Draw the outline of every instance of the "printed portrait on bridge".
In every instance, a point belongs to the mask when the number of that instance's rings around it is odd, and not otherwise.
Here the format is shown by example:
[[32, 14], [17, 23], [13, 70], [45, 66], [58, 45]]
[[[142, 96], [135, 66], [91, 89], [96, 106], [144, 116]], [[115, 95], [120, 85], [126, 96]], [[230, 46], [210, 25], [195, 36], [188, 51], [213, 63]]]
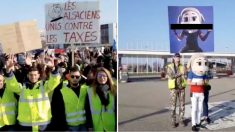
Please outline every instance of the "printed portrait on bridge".
[[170, 49], [171, 53], [176, 53], [181, 52], [179, 53], [200, 52], [213, 52], [214, 50], [214, 45], [213, 24], [213, 7], [209, 6], [192, 7], [192, 6], [188, 7], [182, 6], [169, 6], [168, 9], [170, 33]]

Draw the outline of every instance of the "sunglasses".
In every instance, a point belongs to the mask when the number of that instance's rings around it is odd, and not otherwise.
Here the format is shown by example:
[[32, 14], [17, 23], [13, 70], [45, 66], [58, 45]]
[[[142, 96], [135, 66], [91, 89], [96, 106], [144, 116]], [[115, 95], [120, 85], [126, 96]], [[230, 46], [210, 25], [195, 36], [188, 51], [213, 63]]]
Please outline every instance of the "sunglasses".
[[97, 77], [99, 78], [103, 78], [101, 77], [105, 78], [108, 76], [103, 74], [98, 74]]
[[71, 78], [75, 79], [73, 78], [79, 79], [81, 77], [79, 76], [71, 75]]

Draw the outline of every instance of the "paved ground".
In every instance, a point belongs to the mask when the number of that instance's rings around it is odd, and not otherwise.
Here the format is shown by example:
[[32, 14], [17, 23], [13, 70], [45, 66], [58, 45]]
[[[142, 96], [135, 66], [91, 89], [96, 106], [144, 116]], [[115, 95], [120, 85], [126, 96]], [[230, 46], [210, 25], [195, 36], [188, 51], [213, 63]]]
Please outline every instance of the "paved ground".
[[[187, 87], [186, 94], [186, 110], [187, 126], [185, 127], [180, 126], [176, 128], [172, 128], [170, 124], [169, 96], [169, 91], [167, 87], [167, 81], [163, 81], [158, 79], [153, 79], [149, 80], [144, 80], [135, 82], [123, 83], [119, 83], [119, 91], [118, 89], [119, 97], [119, 114], [118, 118], [119, 124], [119, 131], [191, 131], [190, 106], [189, 91]], [[214, 122], [210, 125], [209, 125], [207, 130], [230, 131], [235, 131], [235, 86], [232, 84], [235, 83], [235, 78], [223, 78], [219, 79], [215, 79], [211, 80], [212, 89], [210, 93], [209, 105], [210, 107], [210, 115]]]

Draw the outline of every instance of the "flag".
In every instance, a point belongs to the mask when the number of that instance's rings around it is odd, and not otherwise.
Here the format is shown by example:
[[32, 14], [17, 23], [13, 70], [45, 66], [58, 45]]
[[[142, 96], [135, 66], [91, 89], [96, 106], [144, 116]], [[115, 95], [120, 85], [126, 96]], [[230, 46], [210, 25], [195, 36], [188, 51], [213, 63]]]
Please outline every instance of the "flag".
[[116, 43], [115, 39], [114, 39], [112, 47], [112, 51], [117, 51], [116, 44]]

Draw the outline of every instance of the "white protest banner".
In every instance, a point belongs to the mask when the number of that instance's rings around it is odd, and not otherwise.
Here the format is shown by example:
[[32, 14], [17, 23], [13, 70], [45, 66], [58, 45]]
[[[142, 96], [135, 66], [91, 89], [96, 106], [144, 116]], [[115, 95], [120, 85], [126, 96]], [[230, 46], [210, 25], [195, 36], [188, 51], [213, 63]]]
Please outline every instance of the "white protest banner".
[[73, 2], [69, 1], [65, 3], [59, 3], [47, 4], [45, 10], [46, 8], [46, 23], [45, 27], [46, 31], [46, 43], [49, 44], [65, 44], [86, 43], [99, 43], [100, 41], [100, 27], [99, 23], [100, 17], [99, 2], [97, 1], [81, 2]]
[[36, 21], [28, 21], [24, 22], [18, 22], [13, 24], [1, 25], [0, 28], [0, 42], [2, 47], [1, 47], [4, 53], [19, 53], [36, 49], [38, 49], [42, 48], [42, 46], [39, 31], [37, 28], [37, 26]]

